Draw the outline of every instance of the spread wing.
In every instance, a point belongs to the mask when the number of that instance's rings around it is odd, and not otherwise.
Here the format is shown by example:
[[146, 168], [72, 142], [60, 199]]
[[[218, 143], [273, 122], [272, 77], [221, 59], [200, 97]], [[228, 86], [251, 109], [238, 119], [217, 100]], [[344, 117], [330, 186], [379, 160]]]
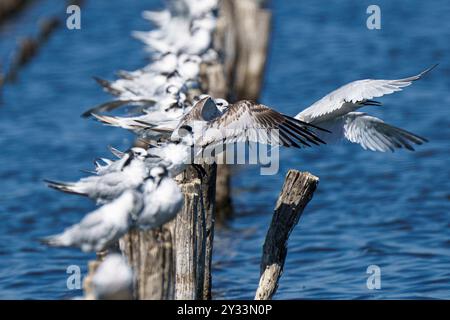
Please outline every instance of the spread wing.
[[112, 111], [123, 106], [134, 106], [133, 113], [137, 113], [141, 112], [145, 108], [150, 107], [155, 105], [156, 101], [151, 100], [147, 99], [142, 99], [140, 100], [115, 100], [103, 103], [90, 109], [86, 111], [81, 115], [83, 118], [87, 118], [95, 114]]
[[323, 116], [332, 114], [341, 115], [339, 111], [344, 108], [346, 103], [359, 104], [371, 104], [375, 102], [369, 100], [371, 99], [403, 90], [402, 88], [407, 87], [433, 69], [437, 64], [416, 75], [411, 77], [394, 80], [377, 80], [369, 79], [354, 81], [343, 86], [330, 93], [307, 108], [298, 114], [296, 118], [315, 123]]
[[195, 137], [197, 145], [204, 147], [208, 147], [221, 144], [227, 144], [239, 142], [251, 142], [274, 145], [282, 145], [288, 147], [295, 147], [310, 146], [313, 144], [318, 145], [325, 142], [319, 138], [311, 131], [312, 127], [322, 131], [322, 129], [282, 114], [261, 104], [257, 104], [250, 101], [243, 100], [231, 105], [223, 115], [208, 123], [204, 131], [200, 137]]
[[325, 138], [327, 142], [331, 142], [331, 139], [346, 139], [353, 143], [359, 144], [362, 148], [380, 152], [393, 151], [397, 149], [403, 148], [414, 151], [413, 144], [420, 145], [428, 141], [426, 139], [400, 128], [388, 124], [380, 119], [361, 112], [351, 112], [343, 116], [321, 123], [322, 126], [331, 130], [332, 134], [329, 140]]

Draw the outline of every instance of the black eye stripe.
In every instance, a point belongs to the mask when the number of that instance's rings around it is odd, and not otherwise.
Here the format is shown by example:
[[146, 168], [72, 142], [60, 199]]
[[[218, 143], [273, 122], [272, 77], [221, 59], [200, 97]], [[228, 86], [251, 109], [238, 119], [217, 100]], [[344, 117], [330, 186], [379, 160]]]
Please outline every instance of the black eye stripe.
[[182, 129], [186, 130], [191, 133], [193, 132], [193, 130], [191, 126], [187, 125], [184, 125], [179, 128]]

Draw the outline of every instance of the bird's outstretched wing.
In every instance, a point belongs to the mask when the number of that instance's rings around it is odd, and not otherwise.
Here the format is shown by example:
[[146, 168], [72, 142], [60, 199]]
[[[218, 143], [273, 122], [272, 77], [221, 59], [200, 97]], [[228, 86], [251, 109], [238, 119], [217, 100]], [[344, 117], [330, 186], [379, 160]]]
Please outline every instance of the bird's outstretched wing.
[[378, 102], [369, 100], [374, 98], [400, 91], [405, 87], [409, 86], [412, 82], [421, 78], [438, 65], [435, 65], [414, 76], [395, 80], [381, 80], [367, 79], [351, 82], [335, 90], [322, 98], [298, 114], [296, 118], [313, 123], [317, 123], [326, 117], [328, 121], [328, 116], [332, 114], [341, 115], [340, 111], [346, 113], [353, 110], [344, 111], [339, 109], [344, 109], [346, 103], [368, 105], [372, 104], [379, 105]]
[[111, 82], [107, 80], [103, 79], [99, 77], [94, 76], [93, 79], [101, 86], [102, 86], [105, 91], [113, 95], [118, 96], [122, 93], [118, 90], [114, 88], [113, 87]]
[[[288, 147], [295, 147], [310, 146], [313, 144], [318, 145], [325, 142], [319, 138], [311, 129], [324, 130], [315, 126], [282, 114], [266, 106], [249, 101], [243, 100], [229, 106], [226, 112], [221, 116], [208, 123], [204, 134], [200, 137], [195, 137], [197, 145], [203, 147], [221, 144], [227, 144], [239, 142], [251, 142], [274, 145], [282, 145]], [[274, 139], [273, 133], [279, 136]]]
[[143, 109], [156, 104], [156, 101], [152, 100], [144, 99], [139, 100], [115, 100], [103, 103], [88, 110], [83, 113], [80, 117], [87, 118], [95, 114], [112, 111], [123, 106], [134, 106], [133, 113], [142, 113]]
[[331, 139], [339, 140], [340, 139], [346, 139], [353, 143], [359, 144], [362, 148], [380, 152], [393, 151], [396, 149], [404, 148], [414, 152], [413, 144], [420, 145], [428, 141], [424, 138], [400, 128], [388, 124], [380, 119], [361, 112], [351, 112], [343, 116], [327, 121], [321, 123], [325, 128], [329, 129], [333, 132], [328, 138], [324, 137], [327, 142], [332, 142]]

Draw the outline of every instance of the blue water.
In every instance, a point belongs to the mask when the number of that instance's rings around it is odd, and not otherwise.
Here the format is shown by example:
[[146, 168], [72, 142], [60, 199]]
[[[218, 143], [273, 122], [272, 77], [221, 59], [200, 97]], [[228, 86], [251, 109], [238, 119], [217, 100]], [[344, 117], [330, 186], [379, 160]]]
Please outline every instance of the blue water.
[[[422, 80], [401, 92], [381, 98], [383, 107], [369, 107], [367, 111], [393, 124], [427, 137], [430, 141], [415, 152], [377, 153], [362, 150], [359, 146], [347, 144], [304, 150], [284, 150], [281, 154], [281, 171], [276, 176], [260, 176], [258, 167], [239, 167], [233, 181], [236, 214], [226, 228], [216, 230], [213, 283], [214, 298], [253, 298], [258, 281], [261, 247], [284, 176], [289, 168], [309, 171], [321, 178], [319, 187], [290, 239], [286, 263], [276, 299], [343, 299], [450, 298], [450, 147], [450, 89], [450, 3], [446, 1], [377, 1], [382, 13], [382, 30], [367, 30], [366, 23], [368, 1], [319, 2], [311, 0], [297, 1], [272, 1], [274, 24], [266, 76], [261, 102], [293, 115], [337, 87], [350, 81], [370, 77], [394, 78], [412, 75], [435, 63], [441, 64]], [[125, 148], [133, 138], [123, 132], [81, 119], [78, 115], [88, 107], [109, 99], [90, 78], [95, 75], [111, 79], [117, 69], [133, 70], [146, 64], [141, 44], [129, 36], [130, 30], [144, 30], [149, 27], [140, 17], [141, 10], [161, 7], [160, 1], [87, 1], [82, 10], [82, 29], [78, 31], [58, 30], [30, 64], [23, 69], [16, 84], [5, 86], [0, 107], [0, 178], [2, 189], [0, 196], [0, 298], [53, 299], [68, 298], [81, 294], [80, 290], [68, 290], [66, 268], [70, 265], [79, 265], [84, 273], [87, 261], [94, 256], [71, 249], [49, 249], [39, 244], [35, 239], [59, 231], [78, 220], [94, 206], [90, 201], [48, 190], [42, 182], [44, 178], [75, 179], [80, 176], [79, 169], [90, 168], [92, 158], [108, 154], [105, 146], [109, 144]], [[54, 12], [65, 13], [60, 1], [41, 0], [26, 12], [0, 28], [0, 61], [8, 60], [15, 45], [15, 37], [35, 32], [36, 19]], [[368, 290], [366, 268], [373, 264], [381, 267], [381, 290]]]

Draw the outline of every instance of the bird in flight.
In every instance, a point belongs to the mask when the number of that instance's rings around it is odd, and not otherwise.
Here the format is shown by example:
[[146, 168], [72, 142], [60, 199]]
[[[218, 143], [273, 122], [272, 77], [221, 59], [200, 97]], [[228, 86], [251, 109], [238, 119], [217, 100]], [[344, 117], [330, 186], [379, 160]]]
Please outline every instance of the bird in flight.
[[405, 130], [388, 124], [378, 118], [371, 116], [366, 113], [355, 111], [365, 106], [381, 106], [380, 102], [371, 99], [400, 91], [422, 77], [433, 69], [435, 65], [414, 76], [395, 80], [380, 80], [368, 79], [355, 81], [347, 84], [330, 93], [296, 115], [295, 118], [330, 130], [332, 134], [324, 135], [319, 132], [316, 133], [327, 142], [331, 142], [343, 139], [359, 144], [362, 148], [380, 152], [393, 151], [400, 148], [404, 148], [413, 151], [413, 144], [421, 145], [428, 140]]

